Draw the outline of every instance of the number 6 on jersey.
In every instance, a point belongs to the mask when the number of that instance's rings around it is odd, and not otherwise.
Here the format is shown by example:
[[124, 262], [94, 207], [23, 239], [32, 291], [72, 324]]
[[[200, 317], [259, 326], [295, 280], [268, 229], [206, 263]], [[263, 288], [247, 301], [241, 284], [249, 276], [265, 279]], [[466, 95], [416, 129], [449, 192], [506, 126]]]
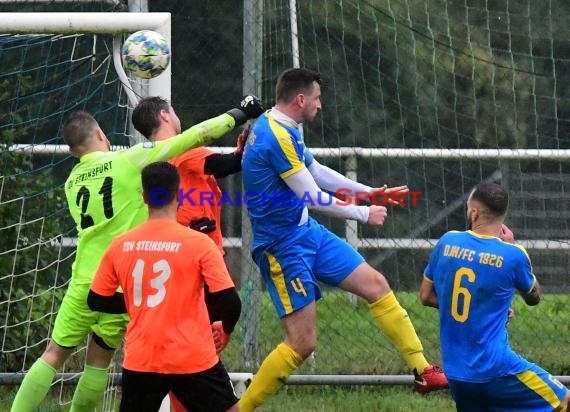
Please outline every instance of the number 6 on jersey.
[[[455, 320], [462, 323], [468, 319], [471, 300], [471, 294], [468, 288], [461, 286], [462, 277], [467, 277], [467, 281], [474, 284], [476, 276], [472, 269], [465, 267], [461, 267], [456, 271], [455, 276], [452, 296], [451, 313]], [[460, 314], [459, 310], [459, 296], [463, 295], [463, 303]]]

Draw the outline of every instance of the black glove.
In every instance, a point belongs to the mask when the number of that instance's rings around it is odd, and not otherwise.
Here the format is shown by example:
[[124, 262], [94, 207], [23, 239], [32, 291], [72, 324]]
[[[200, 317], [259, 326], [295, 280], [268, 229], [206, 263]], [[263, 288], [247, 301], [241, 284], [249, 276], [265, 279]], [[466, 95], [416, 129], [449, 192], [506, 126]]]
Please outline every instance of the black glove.
[[202, 233], [208, 233], [213, 232], [216, 228], [216, 224], [215, 220], [210, 219], [206, 217], [190, 220], [189, 227], [194, 230], [198, 231]]
[[249, 119], [253, 119], [259, 117], [265, 110], [262, 103], [258, 98], [253, 95], [245, 95], [240, 103], [240, 107], [229, 110], [227, 113], [234, 117], [237, 126], [243, 124]]

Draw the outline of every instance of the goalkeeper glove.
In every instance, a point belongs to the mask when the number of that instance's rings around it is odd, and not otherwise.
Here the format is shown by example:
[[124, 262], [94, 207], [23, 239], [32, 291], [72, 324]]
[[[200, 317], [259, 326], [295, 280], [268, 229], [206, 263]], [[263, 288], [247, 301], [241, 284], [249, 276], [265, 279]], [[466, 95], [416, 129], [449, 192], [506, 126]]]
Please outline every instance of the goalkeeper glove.
[[211, 324], [214, 341], [217, 354], [221, 353], [225, 348], [230, 340], [231, 334], [226, 333], [223, 329], [222, 321], [216, 321]]
[[216, 221], [212, 219], [206, 218], [208, 217], [204, 217], [202, 218], [190, 220], [189, 227], [194, 230], [198, 231], [202, 233], [210, 233], [216, 230]]
[[259, 117], [265, 110], [261, 101], [256, 97], [252, 95], [247, 95], [241, 100], [239, 108], [235, 108], [228, 111], [227, 113], [235, 119], [236, 127], [244, 123], [249, 119], [253, 119]]

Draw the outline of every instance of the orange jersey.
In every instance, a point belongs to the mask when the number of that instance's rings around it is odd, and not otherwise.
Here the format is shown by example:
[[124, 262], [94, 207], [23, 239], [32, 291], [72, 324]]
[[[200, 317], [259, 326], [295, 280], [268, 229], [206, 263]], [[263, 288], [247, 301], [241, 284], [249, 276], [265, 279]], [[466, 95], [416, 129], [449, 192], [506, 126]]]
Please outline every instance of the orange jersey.
[[125, 338], [124, 368], [137, 371], [178, 374], [204, 371], [215, 365], [218, 361], [204, 297], [204, 282], [208, 285], [210, 291], [215, 292], [234, 287], [221, 254], [210, 238], [203, 234], [182, 226], [172, 219], [152, 219], [114, 239], [105, 253], [90, 288], [101, 296], [112, 296], [119, 286], [123, 288], [124, 298], [130, 319]]
[[180, 177], [180, 186], [183, 193], [188, 193], [188, 197], [191, 201], [181, 196], [181, 205], [178, 210], [177, 218], [178, 222], [187, 227], [188, 227], [191, 220], [206, 217], [216, 221], [216, 229], [208, 234], [216, 244], [223, 255], [223, 239], [221, 229], [221, 201], [222, 193], [213, 175], [208, 175], [204, 173], [204, 166], [206, 157], [216, 153], [204, 147], [200, 147], [186, 152], [170, 161], [174, 165], [177, 167]]

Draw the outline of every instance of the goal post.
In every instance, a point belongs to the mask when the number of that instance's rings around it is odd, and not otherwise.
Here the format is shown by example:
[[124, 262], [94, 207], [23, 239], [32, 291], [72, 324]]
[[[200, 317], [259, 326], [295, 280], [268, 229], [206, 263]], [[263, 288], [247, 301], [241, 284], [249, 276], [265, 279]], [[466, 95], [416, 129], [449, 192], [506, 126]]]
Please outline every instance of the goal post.
[[[66, 145], [61, 144], [60, 131], [66, 115], [77, 110], [86, 110], [94, 115], [114, 146], [125, 146], [134, 141], [129, 114], [140, 96], [157, 95], [171, 101], [171, 65], [158, 77], [148, 80], [128, 76], [122, 67], [121, 46], [124, 38], [136, 31], [145, 29], [157, 31], [171, 44], [171, 13], [31, 13], [0, 13], [0, 53], [3, 63], [0, 73], [0, 104], [3, 108], [0, 114], [0, 155], [2, 159], [2, 172], [0, 176], [0, 330], [0, 372], [12, 375], [25, 371], [42, 352], [50, 335], [56, 313], [68, 283], [75, 254], [74, 249], [63, 244], [62, 239], [76, 237], [75, 226], [68, 213], [63, 188], [64, 181], [75, 162], [68, 154]], [[68, 374], [54, 381], [48, 402], [58, 408], [72, 400], [69, 391], [64, 389]], [[85, 347], [80, 345], [61, 371], [75, 376], [82, 370]], [[116, 401], [116, 382], [110, 380], [103, 404], [104, 410], [112, 410]], [[118, 354], [110, 371], [116, 371], [121, 359]], [[0, 402], [10, 401], [10, 394], [3, 394]]]

